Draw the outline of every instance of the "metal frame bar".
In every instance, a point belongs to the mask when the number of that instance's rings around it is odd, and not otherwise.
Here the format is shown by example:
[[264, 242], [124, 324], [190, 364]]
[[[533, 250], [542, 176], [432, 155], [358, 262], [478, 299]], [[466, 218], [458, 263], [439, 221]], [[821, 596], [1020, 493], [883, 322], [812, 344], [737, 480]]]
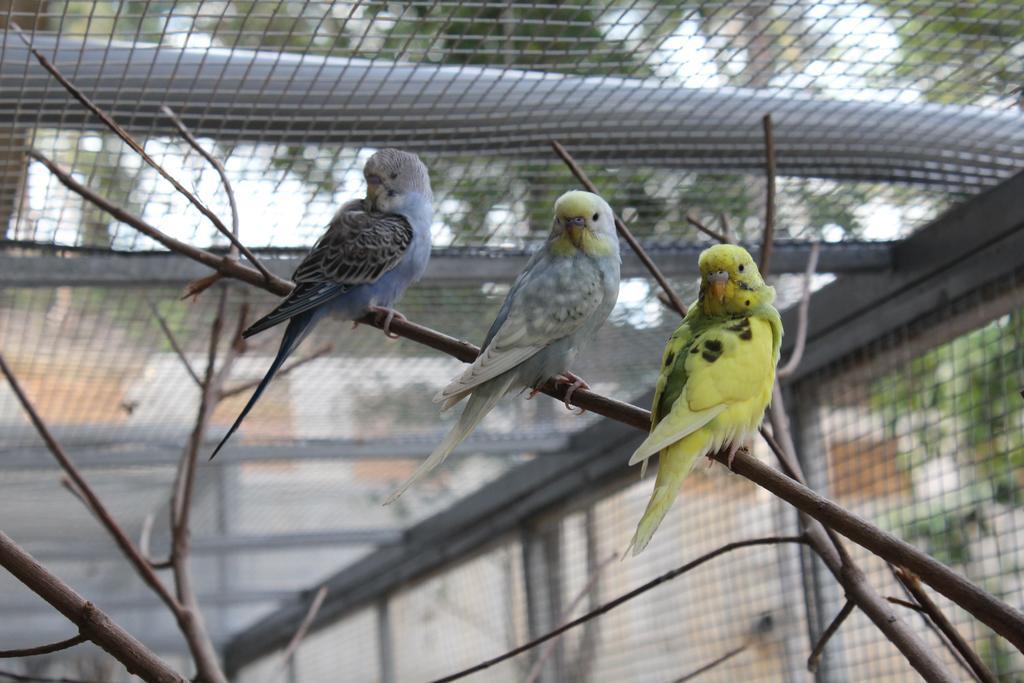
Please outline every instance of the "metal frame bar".
[[[1024, 172], [941, 217], [899, 246], [896, 270], [883, 275], [842, 277], [812, 297], [812, 326], [802, 378], [891, 330], [936, 309], [953, 298], [1020, 269], [1024, 243]], [[604, 421], [572, 437], [565, 457], [539, 458], [512, 471], [443, 512], [411, 528], [400, 545], [382, 549], [338, 572], [328, 582], [329, 594], [313, 627], [319, 629], [417, 579], [478, 552], [541, 514], [576, 503], [608, 486], [623, 485], [633, 473], [625, 464], [624, 454], [640, 440], [641, 434], [619, 423]], [[296, 601], [231, 639], [225, 650], [226, 667], [232, 675], [249, 662], [284, 644], [304, 615], [305, 605]], [[795, 310], [783, 315], [794, 330]], [[649, 403], [650, 395], [640, 398], [642, 404]]]
[[[893, 270], [878, 274], [849, 274], [840, 277], [814, 294], [811, 300], [806, 352], [799, 368], [789, 381], [794, 384], [836, 360], [978, 288], [1022, 270], [1024, 247], [1024, 171], [994, 188], [950, 210], [895, 247]], [[787, 330], [796, 330], [796, 311], [790, 308], [782, 317]], [[783, 357], [791, 349], [794, 341], [792, 334], [783, 340]]]
[[[159, 286], [179, 286], [210, 273], [207, 267], [169, 252], [99, 252], [92, 250], [58, 249], [36, 250], [31, 253], [7, 254], [0, 251], [0, 286], [21, 287], [91, 286], [110, 287]], [[425, 285], [478, 285], [483, 282], [511, 282], [519, 275], [530, 255], [530, 250], [507, 250], [452, 247], [434, 250], [423, 281]], [[822, 244], [818, 272], [876, 272], [892, 268], [894, 242], [856, 242]], [[697, 258], [707, 243], [678, 243], [650, 245], [650, 253], [668, 277], [695, 277]], [[773, 273], [803, 273], [811, 247], [809, 242], [778, 242], [773, 249]], [[269, 270], [282, 277], [289, 277], [306, 253], [305, 249], [270, 251], [263, 259]], [[622, 277], [647, 277], [647, 271], [632, 252], [623, 249]], [[758, 245], [747, 245], [755, 256], [759, 251]]]
[[[233, 446], [227, 457], [201, 463], [202, 468], [220, 468], [261, 461], [324, 460], [419, 459], [427, 456], [442, 436], [429, 435], [418, 439], [385, 439], [370, 442], [344, 439], [331, 440], [295, 441], [285, 444], [241, 444]], [[166, 443], [143, 444], [125, 444], [67, 445], [79, 468], [149, 467], [174, 465], [180, 460], [181, 446], [170, 440]], [[570, 437], [557, 434], [515, 438], [506, 434], [492, 435], [481, 433], [468, 438], [455, 453], [507, 457], [520, 456], [524, 454], [557, 454], [563, 452]], [[0, 470], [51, 470], [54, 462], [43, 446], [0, 447]], [[211, 449], [217, 440], [211, 440], [208, 445]]]
[[[402, 529], [347, 528], [321, 532], [302, 532], [282, 534], [236, 535], [201, 537], [192, 539], [192, 552], [197, 555], [223, 555], [236, 553], [285, 551], [300, 548], [351, 545], [388, 545], [400, 542], [403, 537]], [[61, 561], [82, 560], [103, 560], [116, 555], [117, 551], [113, 544], [98, 544], [94, 541], [70, 541], [59, 544], [27, 545], [29, 552], [38, 559]], [[154, 552], [159, 556], [159, 549]]]

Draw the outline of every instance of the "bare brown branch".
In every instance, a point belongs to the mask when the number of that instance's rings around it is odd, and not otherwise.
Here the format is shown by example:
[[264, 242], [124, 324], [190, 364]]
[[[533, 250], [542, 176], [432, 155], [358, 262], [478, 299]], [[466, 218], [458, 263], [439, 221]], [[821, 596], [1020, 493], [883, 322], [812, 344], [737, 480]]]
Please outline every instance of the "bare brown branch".
[[[333, 350], [333, 345], [328, 344], [321, 347], [310, 354], [282, 368], [275, 376], [279, 378], [304, 365], [328, 354]], [[253, 389], [259, 384], [260, 380], [255, 380], [221, 391], [220, 398], [224, 399]]]
[[925, 611], [921, 606], [904, 599], [898, 598], [891, 596], [887, 596], [886, 599], [889, 602], [912, 610], [926, 615]]
[[0, 650], [0, 658], [15, 658], [42, 655], [56, 652], [67, 649], [88, 641], [84, 635], [80, 634], [68, 639], [40, 646], [29, 648], [10, 650]]
[[[64, 76], [48, 58], [35, 48], [20, 29], [12, 25], [16, 32], [38, 61], [70, 94], [92, 113], [166, 180], [208, 219], [223, 234], [248, 257], [252, 254], [242, 245], [231, 231], [201, 200], [185, 187], [148, 154], [140, 143]], [[251, 261], [269, 282], [273, 277], [253, 255]]]
[[142, 578], [173, 611], [178, 612], [180, 607], [175, 599], [156, 575], [148, 562], [139, 552], [122, 528], [115, 520], [58, 443], [24, 392], [12, 370], [7, 364], [2, 354], [0, 354], [0, 370], [7, 379], [20, 403], [42, 439], [82, 497], [89, 509], [93, 511]]
[[[202, 147], [192, 133], [172, 108], [165, 104], [161, 106], [161, 111], [168, 117], [178, 130], [180, 134], [196, 152], [202, 156], [217, 171], [228, 199], [232, 218], [231, 235], [238, 239], [239, 229], [239, 215], [235, 195], [225, 168], [222, 162]], [[241, 251], [252, 264], [258, 268], [258, 259], [253, 255], [241, 244], [233, 241], [232, 246]]]
[[174, 671], [138, 641], [114, 622], [104, 613], [37, 562], [0, 530], [0, 564], [25, 585], [45, 600], [78, 627], [80, 633], [105, 650], [123, 664], [129, 673], [136, 674], [148, 681], [163, 683], [182, 683], [185, 679]]
[[[627, 243], [648, 270], [672, 303], [673, 307], [681, 316], [686, 317], [686, 306], [657, 266], [645, 251], [622, 220], [616, 214], [615, 221], [619, 234]], [[557, 140], [551, 140], [550, 143], [556, 154], [560, 157], [580, 183], [589, 191], [595, 194], [600, 194], [597, 189], [566, 149]]]
[[608, 612], [622, 604], [666, 582], [670, 581], [719, 556], [744, 547], [798, 543], [803, 545], [807, 542], [805, 536], [773, 536], [734, 542], [722, 546], [662, 575], [619, 597], [523, 645], [513, 649], [499, 656], [480, 663], [467, 669], [436, 680], [432, 683], [445, 683], [459, 679], [488, 668], [529, 650], [576, 627]]
[[198, 375], [192, 366], [168, 324], [159, 311], [156, 305], [146, 296], [146, 301], [172, 349], [182, 363], [186, 371], [194, 381], [196, 385], [201, 387], [201, 381]]
[[284, 651], [281, 669], [287, 669], [299, 646], [315, 619], [320, 609], [327, 594], [327, 586], [325, 585], [320, 587], [314, 596], [306, 613], [298, 628], [286, 647]]
[[675, 680], [673, 683], [683, 683], [690, 681], [722, 664], [746, 650], [750, 645], [749, 639], [739, 646], [727, 652], [723, 655], [691, 672]]
[[812, 245], [804, 277], [802, 294], [798, 310], [798, 321], [794, 347], [789, 359], [783, 367], [777, 370], [776, 375], [777, 379], [785, 379], [794, 373], [799, 366], [804, 353], [809, 324], [809, 310], [813, 279], [817, 269], [817, 265], [820, 252], [820, 243], [816, 242]]
[[293, 288], [293, 284], [274, 275], [268, 280], [256, 270], [226, 256], [221, 256], [193, 246], [169, 236], [134, 214], [114, 204], [75, 180], [72, 175], [57, 164], [35, 150], [28, 150], [27, 155], [41, 163], [66, 187], [108, 213], [113, 217], [155, 240], [169, 249], [199, 262], [225, 275], [265, 289], [280, 296], [286, 295]]
[[687, 222], [701, 232], [707, 235], [718, 242], [728, 244], [735, 243], [727, 234], [720, 233], [709, 227], [688, 212], [685, 217]]
[[896, 567], [894, 571], [899, 580], [945, 637], [954, 651], [962, 657], [968, 668], [982, 683], [997, 683], [997, 679], [973, 649], [922, 587], [917, 577], [911, 572], [903, 568]]
[[772, 253], [775, 227], [776, 177], [776, 160], [773, 131], [772, 119], [770, 114], [766, 114], [762, 120], [764, 135], [766, 160], [765, 164], [766, 174], [766, 189], [765, 224], [759, 263], [759, 269], [763, 277], [768, 277]]
[[854, 611], [855, 605], [852, 601], [847, 600], [844, 604], [840, 611], [821, 635], [808, 658], [807, 663], [807, 667], [810, 672], [816, 672], [822, 655], [827, 644], [831, 638], [850, 614]]
[[737, 242], [730, 225], [727, 215], [722, 211], [719, 215], [719, 219], [723, 237], [724, 237], [726, 242], [735, 244]]

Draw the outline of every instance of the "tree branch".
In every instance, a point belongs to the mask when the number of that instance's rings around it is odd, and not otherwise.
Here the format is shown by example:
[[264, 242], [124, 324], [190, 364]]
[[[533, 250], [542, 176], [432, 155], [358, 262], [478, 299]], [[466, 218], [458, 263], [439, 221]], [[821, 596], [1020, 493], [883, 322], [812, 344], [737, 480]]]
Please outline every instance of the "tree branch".
[[997, 683], [997, 679], [950, 621], [922, 587], [917, 577], [911, 572], [898, 566], [893, 570], [898, 579], [919, 604], [923, 611], [927, 615], [949, 642], [955, 652], [961, 656], [969, 669], [982, 683]]
[[734, 240], [729, 235], [718, 232], [704, 224], [690, 213], [686, 213], [685, 219], [689, 224], [718, 242], [728, 244], [735, 244]]
[[[657, 282], [681, 317], [686, 317], [686, 307], [660, 270], [637, 241], [623, 221], [615, 214], [615, 223], [620, 236], [624, 239]], [[557, 140], [551, 140], [550, 144], [555, 152], [565, 163], [573, 174], [586, 189], [595, 194], [599, 194], [598, 190], [564, 147]]]
[[184, 123], [167, 104], [161, 105], [161, 111], [168, 117], [191, 147], [213, 166], [219, 176], [228, 199], [232, 218], [232, 227], [231, 232], [228, 236], [232, 244], [232, 251], [236, 252], [240, 251], [266, 278], [270, 274], [262, 265], [254, 254], [239, 241], [239, 215], [235, 195], [224, 165], [215, 157], [202, 147]]
[[772, 121], [771, 114], [765, 114], [762, 120], [764, 135], [766, 160], [765, 164], [766, 176], [766, 194], [765, 223], [759, 262], [759, 269], [763, 277], [767, 277], [769, 270], [773, 247], [775, 220], [776, 181], [776, 162]]
[[14, 373], [0, 353], [0, 370], [7, 379], [16, 396], [44, 442], [89, 507], [94, 513], [142, 578], [176, 614], [181, 607], [154, 572], [148, 561], [143, 557], [88, 484], [51, 433], [20, 385]]
[[30, 589], [45, 600], [78, 627], [81, 633], [121, 662], [129, 673], [136, 674], [148, 681], [163, 683], [183, 683], [185, 679], [175, 672], [137, 640], [115, 623], [104, 613], [37, 562], [0, 530], [0, 564]]
[[326, 585], [319, 588], [312, 601], [301, 623], [286, 647], [284, 653], [282, 660], [281, 670], [287, 669], [294, 655], [317, 615], [327, 594], [328, 589]]
[[216, 368], [217, 351], [224, 328], [228, 289], [222, 286], [216, 315], [211, 327], [205, 373], [201, 385], [201, 395], [195, 423], [188, 443], [182, 454], [173, 488], [170, 508], [171, 540], [170, 562], [174, 577], [177, 599], [185, 609], [178, 620], [195, 661], [199, 678], [206, 683], [227, 683], [200, 609], [194, 587], [189, 563], [190, 547], [190, 531], [189, 527], [192, 496], [194, 489], [196, 462], [220, 393], [220, 385], [229, 368], [236, 352], [233, 344], [229, 346], [220, 373]]
[[[310, 362], [328, 354], [333, 350], [333, 345], [328, 344], [321, 347], [302, 359], [295, 361], [281, 369], [274, 377], [279, 378], [288, 374], [292, 371]], [[224, 399], [245, 392], [254, 388], [259, 384], [260, 380], [256, 380], [223, 390], [220, 394], [220, 399]]]
[[486, 669], [531, 649], [576, 627], [608, 612], [624, 603], [709, 561], [721, 555], [746, 547], [791, 543], [805, 544], [808, 540], [803, 536], [774, 536], [735, 542], [724, 545], [658, 577], [623, 595], [523, 645], [513, 649], [497, 657], [487, 660], [467, 669], [434, 681], [433, 683], [447, 683]]
[[[245, 253], [248, 259], [251, 254], [238, 239], [208, 207], [169, 173], [145, 151], [143, 146], [105, 112], [90, 100], [87, 96], [65, 77], [49, 59], [33, 46], [21, 29], [12, 24], [12, 28], [41, 65], [77, 100], [123, 141], [166, 180], [208, 219], [223, 234], [237, 247]], [[268, 282], [272, 276], [259, 261], [252, 256], [251, 262]]]
[[197, 386], [201, 387], [202, 383], [198, 375], [192, 366], [165, 319], [159, 312], [155, 304], [148, 297], [144, 297], [172, 349], [176, 354], [186, 370]]
[[817, 671], [820, 659], [828, 642], [849, 615], [853, 612], [855, 605], [852, 601], [847, 600], [840, 611], [821, 635], [808, 658], [807, 663], [808, 671], [813, 673]]
[[30, 648], [10, 650], [0, 650], [0, 658], [16, 658], [48, 654], [71, 648], [89, 640], [83, 635], [80, 634], [65, 640], [44, 645]]
[[794, 373], [800, 364], [805, 348], [809, 324], [809, 308], [812, 291], [812, 282], [817, 269], [817, 265], [820, 252], [820, 242], [814, 242], [812, 246], [804, 276], [802, 295], [798, 310], [798, 321], [794, 347], [792, 352], [786, 364], [776, 372], [777, 379], [785, 379]]
[[199, 262], [225, 275], [265, 289], [280, 296], [286, 295], [294, 287], [291, 283], [271, 274], [270, 279], [266, 278], [258, 271], [227, 256], [221, 256], [193, 246], [169, 236], [134, 214], [116, 205], [92, 191], [73, 178], [71, 174], [54, 162], [35, 150], [28, 150], [27, 155], [41, 163], [66, 187], [108, 213], [116, 219], [150, 237], [169, 249]]
[[704, 673], [713, 669], [746, 650], [750, 645], [751, 641], [747, 640], [740, 646], [729, 651], [723, 655], [691, 672], [675, 680], [673, 683], [684, 683], [694, 679]]

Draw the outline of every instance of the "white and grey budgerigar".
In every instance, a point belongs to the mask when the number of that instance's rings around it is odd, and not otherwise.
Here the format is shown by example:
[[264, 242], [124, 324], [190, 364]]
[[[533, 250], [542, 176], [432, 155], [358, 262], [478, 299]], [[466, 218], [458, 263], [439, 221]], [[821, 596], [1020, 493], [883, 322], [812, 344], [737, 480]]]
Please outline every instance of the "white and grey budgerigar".
[[288, 324], [275, 359], [239, 416], [211, 455], [211, 460], [237, 429], [286, 359], [325, 314], [330, 313], [347, 320], [355, 320], [372, 311], [386, 312], [388, 324], [397, 313], [392, 308], [409, 285], [420, 279], [426, 269], [430, 254], [430, 230], [433, 212], [433, 197], [427, 168], [415, 154], [389, 148], [379, 150], [367, 160], [363, 172], [367, 185], [366, 197], [345, 203], [333, 217], [325, 232], [293, 274], [295, 289], [272, 311], [249, 327], [242, 335], [247, 338], [287, 320]]
[[555, 214], [551, 232], [543, 246], [534, 254], [509, 291], [485, 339], [477, 359], [433, 398], [445, 410], [469, 396], [462, 414], [445, 439], [385, 504], [393, 502], [415, 481], [441, 463], [468, 436], [504, 394], [512, 390], [529, 388], [535, 391], [553, 377], [570, 386], [570, 392], [587, 385], [568, 371], [581, 344], [589, 340], [608, 317], [617, 299], [620, 276], [620, 252], [612, 208], [600, 197], [589, 192], [569, 191], [555, 202]]

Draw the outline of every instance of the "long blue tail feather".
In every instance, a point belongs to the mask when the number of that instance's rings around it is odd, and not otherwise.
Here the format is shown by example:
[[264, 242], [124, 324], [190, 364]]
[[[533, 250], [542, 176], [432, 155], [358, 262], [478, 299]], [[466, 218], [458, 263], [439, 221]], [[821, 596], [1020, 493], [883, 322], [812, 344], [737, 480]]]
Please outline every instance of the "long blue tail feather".
[[315, 309], [300, 313], [290, 319], [277, 354], [273, 362], [265, 375], [256, 388], [248, 402], [226, 434], [219, 443], [210, 457], [210, 461], [214, 458], [241, 424], [285, 361], [309, 332], [322, 313], [322, 309]]

